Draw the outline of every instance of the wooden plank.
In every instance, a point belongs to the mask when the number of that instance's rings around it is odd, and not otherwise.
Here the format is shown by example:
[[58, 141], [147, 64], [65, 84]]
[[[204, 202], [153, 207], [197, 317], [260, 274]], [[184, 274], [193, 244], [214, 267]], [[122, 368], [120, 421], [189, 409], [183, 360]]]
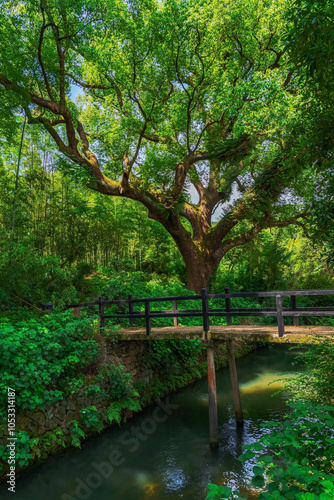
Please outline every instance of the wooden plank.
[[118, 305], [123, 304], [127, 305], [129, 301], [129, 299], [117, 299], [116, 296], [115, 299], [109, 300], [104, 300], [104, 304], [107, 305]]
[[[150, 317], [153, 318], [170, 317], [174, 317], [175, 313], [172, 310], [161, 313], [154, 311], [153, 312], [150, 308]], [[192, 312], [188, 313], [188, 311], [178, 311], [178, 316], [189, 317], [203, 317], [202, 310], [198, 310], [200, 311], [194, 313]], [[128, 314], [124, 313], [124, 314], [105, 315], [106, 318], [115, 318], [122, 319], [122, 318], [126, 319], [130, 318], [130, 314]], [[145, 311], [137, 311], [133, 312], [133, 317], [136, 318], [145, 317]]]
[[[266, 341], [272, 343], [305, 343], [312, 342], [320, 336], [334, 338], [334, 327], [322, 326], [301, 326], [297, 327], [289, 326], [285, 326], [285, 337], [279, 337], [277, 333], [277, 326], [234, 325], [230, 326], [222, 325], [217, 326], [212, 326], [208, 334], [209, 338], [215, 342], [224, 342], [229, 339], [234, 340], [241, 339], [253, 341]], [[203, 326], [180, 327], [168, 326], [170, 327], [152, 328], [149, 338], [147, 337], [145, 328], [141, 328], [122, 330], [118, 333], [118, 340], [150, 340], [154, 339], [169, 340], [202, 339], [205, 346], [208, 342], [203, 340]]]
[[136, 303], [144, 302], [149, 300], [151, 303], [154, 302], [161, 302], [168, 301], [172, 302], [174, 300], [178, 300], [176, 301], [183, 300], [199, 300], [202, 298], [201, 295], [187, 295], [183, 296], [176, 296], [158, 297], [148, 298], [150, 299], [145, 298], [139, 299], [141, 298], [135, 299], [133, 299], [133, 302]]
[[294, 314], [298, 316], [334, 316], [334, 310], [316, 310], [318, 311], [312, 310], [314, 311], [301, 310], [298, 308], [297, 312], [293, 312], [285, 310], [285, 312], [283, 309], [283, 316], [292, 316], [292, 314]]
[[74, 304], [67, 304], [66, 307], [69, 308], [85, 307], [89, 307], [99, 305], [99, 302], [97, 301], [93, 302], [82, 303]]
[[[243, 298], [252, 297], [254, 298], [259, 297], [276, 297], [277, 295], [284, 296], [302, 296], [325, 295], [334, 295], [334, 289], [323, 289], [319, 290], [310, 290], [288, 291], [281, 291], [259, 292], [234, 292], [229, 294], [230, 298], [237, 297]], [[207, 299], [218, 298], [225, 298], [226, 294], [209, 294]]]
[[[242, 312], [231, 312], [231, 315], [237, 317], [248, 317], [246, 316], [260, 317], [264, 316], [265, 317], [273, 317], [277, 316], [277, 311], [270, 311], [268, 312], [264, 310], [259, 309], [255, 312], [249, 311], [246, 309]], [[210, 309], [208, 313], [210, 317], [221, 317], [226, 316], [226, 313], [221, 311], [219, 312], [212, 312]], [[291, 316], [291, 311], [289, 313]]]
[[[298, 309], [298, 312], [282, 309], [282, 317], [305, 316], [316, 317], [327, 316], [329, 317], [334, 316], [334, 310], [328, 311], [329, 310], [320, 311], [302, 311]], [[277, 311], [266, 312], [259, 310], [257, 313], [247, 311], [234, 313], [233, 316], [238, 317], [277, 317]], [[110, 319], [114, 318], [121, 319], [129, 319], [130, 317], [137, 318], [145, 317], [145, 311], [135, 311], [132, 315], [123, 313], [121, 314], [107, 315], [103, 316]], [[150, 317], [153, 318], [174, 317], [176, 313], [172, 310], [163, 312], [150, 310]], [[180, 317], [203, 317], [203, 314], [201, 310], [189, 311], [184, 311], [178, 310], [177, 314]], [[221, 311], [215, 313], [208, 309], [207, 317], [222, 317], [226, 316], [226, 313]]]

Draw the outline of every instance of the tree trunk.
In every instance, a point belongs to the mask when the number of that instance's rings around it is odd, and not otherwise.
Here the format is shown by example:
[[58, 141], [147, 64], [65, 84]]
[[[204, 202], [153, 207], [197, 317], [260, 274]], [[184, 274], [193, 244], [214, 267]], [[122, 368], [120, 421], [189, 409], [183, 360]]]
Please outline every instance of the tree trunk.
[[220, 262], [226, 251], [223, 250], [219, 236], [215, 239], [208, 235], [208, 224], [203, 223], [203, 218], [193, 218], [192, 222], [193, 234], [183, 227], [178, 216], [172, 215], [168, 220], [158, 217], [154, 217], [152, 213], [150, 218], [154, 218], [161, 223], [173, 238], [180, 252], [186, 266], [187, 274], [187, 285], [188, 289], [200, 293], [202, 288], [207, 288], [210, 283], [210, 278], [215, 276], [217, 270]]
[[217, 256], [211, 255], [209, 251], [204, 254], [197, 253], [193, 252], [189, 252], [188, 256], [183, 256], [186, 265], [187, 273], [187, 288], [196, 292], [196, 293], [200, 293], [202, 288], [208, 288], [210, 282], [210, 278], [215, 275], [221, 259], [221, 257], [216, 255]]

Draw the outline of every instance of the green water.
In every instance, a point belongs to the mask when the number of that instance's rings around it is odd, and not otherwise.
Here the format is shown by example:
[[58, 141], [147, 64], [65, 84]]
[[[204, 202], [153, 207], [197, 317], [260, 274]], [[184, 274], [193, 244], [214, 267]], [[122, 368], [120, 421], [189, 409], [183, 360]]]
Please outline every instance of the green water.
[[[83, 444], [82, 449], [69, 450], [31, 471], [25, 473], [16, 480], [15, 500], [163, 500], [168, 499], [205, 500], [207, 483], [212, 482], [238, 488], [242, 495], [250, 500], [257, 497], [258, 491], [247, 488], [253, 464], [244, 464], [236, 460], [242, 452], [243, 445], [254, 441], [265, 433], [260, 424], [269, 420], [282, 418], [285, 412], [283, 395], [270, 396], [283, 386], [281, 381], [268, 385], [283, 374], [291, 377], [296, 369], [292, 364], [295, 351], [289, 353], [288, 346], [278, 345], [273, 348], [258, 350], [237, 361], [237, 365], [245, 422], [243, 429], [235, 428], [229, 373], [225, 368], [217, 373], [217, 386], [220, 448], [213, 452], [208, 445], [208, 404], [206, 380], [199, 381], [171, 396], [158, 405], [154, 405], [126, 424], [103, 432], [98, 436]], [[13, 499], [13, 494], [8, 491], [5, 483], [0, 488], [0, 500]]]

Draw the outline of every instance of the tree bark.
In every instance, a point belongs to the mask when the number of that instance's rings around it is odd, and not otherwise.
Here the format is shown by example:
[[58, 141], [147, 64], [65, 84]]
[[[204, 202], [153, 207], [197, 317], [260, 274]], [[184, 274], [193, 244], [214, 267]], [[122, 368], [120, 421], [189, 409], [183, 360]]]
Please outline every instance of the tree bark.
[[209, 284], [210, 279], [217, 269], [219, 265], [221, 258], [218, 259], [209, 254], [205, 255], [193, 254], [188, 258], [184, 258], [186, 266], [187, 274], [187, 288], [196, 292], [196, 293], [200, 293], [202, 288], [207, 288]]

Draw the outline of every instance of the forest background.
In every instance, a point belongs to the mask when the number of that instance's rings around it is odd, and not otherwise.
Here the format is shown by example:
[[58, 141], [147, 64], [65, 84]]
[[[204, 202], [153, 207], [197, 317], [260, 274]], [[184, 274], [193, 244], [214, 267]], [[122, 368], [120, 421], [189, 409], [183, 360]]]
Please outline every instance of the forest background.
[[[332, 7], [329, 2], [256, 2], [245, 0], [220, 6], [214, 2], [167, 2], [164, 8], [153, 2], [131, 2], [121, 8], [110, 2], [83, 1], [75, 6], [68, 2], [29, 2], [16, 11], [8, 1], [3, 11], [0, 80], [1, 103], [0, 218], [0, 298], [3, 310], [17, 304], [52, 302], [60, 305], [102, 295], [109, 299], [129, 293], [144, 295], [179, 292], [186, 287], [197, 291], [204, 285], [217, 292], [229, 285], [233, 291], [332, 287], [333, 171], [333, 78]], [[174, 28], [178, 34], [174, 41], [169, 38]], [[214, 57], [207, 58], [210, 46]]]

